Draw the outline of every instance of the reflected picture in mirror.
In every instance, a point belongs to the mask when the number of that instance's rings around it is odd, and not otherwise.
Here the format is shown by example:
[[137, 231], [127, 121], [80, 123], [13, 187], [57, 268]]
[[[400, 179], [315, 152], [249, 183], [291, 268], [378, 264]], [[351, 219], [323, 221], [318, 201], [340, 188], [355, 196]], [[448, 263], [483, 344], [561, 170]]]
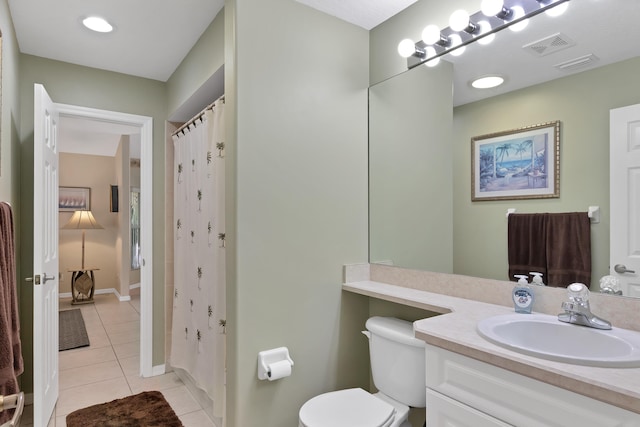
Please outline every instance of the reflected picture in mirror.
[[473, 137], [471, 141], [472, 169], [472, 201], [493, 200], [510, 200], [559, 197], [560, 155], [560, 122], [556, 121], [517, 129]]
[[[632, 22], [638, 11], [634, 2], [619, 2], [614, 9], [606, 1], [571, 2], [564, 16], [552, 18], [542, 14], [533, 18], [525, 31], [512, 36], [509, 31], [496, 38], [495, 44], [484, 46], [469, 45], [464, 55], [454, 58], [444, 55], [440, 65], [449, 65], [453, 84], [448, 95], [433, 95], [428, 82], [432, 79], [424, 66], [402, 72], [396, 50], [397, 42], [423, 29], [416, 27], [416, 14], [401, 13], [372, 31], [372, 82], [381, 82], [370, 87], [370, 262], [392, 264], [397, 266], [508, 281], [506, 210], [513, 208], [522, 213], [585, 211], [590, 206], [601, 206], [601, 222], [591, 225], [592, 291], [598, 291], [600, 277], [618, 274], [612, 268], [619, 263], [610, 261], [610, 227], [613, 216], [610, 199], [610, 110], [640, 103], [640, 91], [637, 87], [637, 76], [640, 72], [640, 46], [631, 42], [640, 32]], [[515, 129], [535, 123], [545, 123], [551, 119], [562, 121], [562, 130], [560, 198], [545, 199], [497, 200], [490, 203], [473, 203], [470, 185], [472, 178], [470, 141], [474, 136], [488, 134], [498, 129]], [[554, 35], [572, 42], [565, 48], [539, 56], [522, 47]], [[481, 91], [470, 87], [472, 76], [493, 73], [508, 75], [507, 83], [497, 88]], [[629, 28], [633, 37], [612, 41], [615, 32], [607, 31], [609, 26]], [[411, 7], [427, 17], [428, 3], [420, 0]], [[442, 147], [441, 162], [432, 162], [435, 155], [428, 154], [429, 147]], [[554, 66], [588, 55], [591, 61], [560, 67]], [[448, 111], [452, 121], [431, 122], [431, 117]], [[382, 65], [381, 52], [387, 52], [389, 63]], [[448, 6], [451, 12], [462, 2], [454, 1]], [[394, 66], [397, 71], [394, 77], [388, 74]], [[639, 276], [626, 274], [633, 280], [640, 281]]]

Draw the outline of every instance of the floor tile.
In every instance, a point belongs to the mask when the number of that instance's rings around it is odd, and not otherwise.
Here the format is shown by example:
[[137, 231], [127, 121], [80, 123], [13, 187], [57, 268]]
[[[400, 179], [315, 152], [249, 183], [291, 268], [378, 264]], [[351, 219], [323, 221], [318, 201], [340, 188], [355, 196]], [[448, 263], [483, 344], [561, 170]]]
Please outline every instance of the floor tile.
[[127, 358], [132, 357], [139, 354], [140, 346], [139, 342], [131, 342], [127, 343], [117, 344], [112, 345], [118, 359]]
[[60, 393], [56, 410], [56, 417], [66, 415], [78, 409], [84, 408], [96, 404], [108, 402], [112, 400], [124, 397], [132, 394], [127, 382], [123, 377], [71, 388]]
[[136, 375], [127, 377], [127, 381], [134, 395], [143, 391], [159, 390], [161, 391], [178, 386], [183, 385], [182, 381], [172, 372], [162, 375], [145, 378]]
[[94, 365], [103, 362], [116, 360], [116, 356], [111, 346], [100, 347], [94, 348], [90, 346], [81, 348], [63, 351], [59, 352], [59, 370], [63, 371], [67, 369], [76, 368], [89, 365]]
[[125, 377], [138, 376], [140, 372], [140, 360], [138, 355], [133, 356], [125, 358], [119, 358], [118, 360], [124, 373]]
[[110, 361], [73, 368], [65, 370], [63, 376], [61, 373], [59, 380], [59, 387], [60, 391], [84, 385], [96, 383], [111, 379], [122, 378], [123, 374], [122, 370], [117, 360]]
[[198, 411], [194, 412], [180, 416], [179, 417], [184, 426], [185, 427], [216, 427], [213, 423], [203, 410]]
[[[50, 427], [66, 427], [66, 415], [78, 409], [116, 399], [144, 391], [160, 390], [186, 427], [214, 427], [214, 425], [182, 382], [173, 372], [149, 378], [140, 377], [139, 341], [140, 322], [139, 318], [140, 306], [139, 290], [133, 290], [131, 294], [132, 300], [121, 302], [112, 294], [104, 294], [94, 295], [95, 304], [71, 305], [71, 299], [60, 299], [60, 309], [81, 308], [91, 346], [59, 352], [60, 370], [60, 391], [58, 401]], [[32, 406], [25, 408], [25, 412], [31, 408], [30, 418], [23, 418], [22, 427], [32, 427]]]
[[202, 409], [199, 404], [184, 385], [176, 387], [162, 390], [162, 394], [178, 416], [192, 412], [198, 411]]

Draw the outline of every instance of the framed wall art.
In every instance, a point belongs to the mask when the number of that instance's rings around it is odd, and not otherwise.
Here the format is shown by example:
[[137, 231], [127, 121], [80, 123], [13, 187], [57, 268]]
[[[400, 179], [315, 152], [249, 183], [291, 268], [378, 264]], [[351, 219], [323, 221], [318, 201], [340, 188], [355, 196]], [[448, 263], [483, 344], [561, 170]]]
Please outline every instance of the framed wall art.
[[560, 121], [554, 121], [501, 132], [478, 136], [471, 139], [472, 181], [471, 201], [519, 199], [559, 198], [560, 154]]
[[91, 189], [83, 187], [59, 187], [59, 211], [64, 212], [72, 212], [78, 210], [90, 210], [90, 197]]

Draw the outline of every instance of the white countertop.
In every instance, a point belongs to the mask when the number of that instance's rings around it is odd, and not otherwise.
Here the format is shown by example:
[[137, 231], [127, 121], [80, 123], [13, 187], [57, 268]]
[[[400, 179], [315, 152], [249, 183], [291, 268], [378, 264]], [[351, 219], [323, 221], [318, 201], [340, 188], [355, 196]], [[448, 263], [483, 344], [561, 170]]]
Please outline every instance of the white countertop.
[[440, 315], [414, 322], [415, 335], [429, 344], [506, 369], [513, 372], [640, 414], [640, 368], [605, 368], [575, 365], [538, 358], [515, 352], [491, 343], [480, 336], [476, 331], [476, 323], [485, 318], [501, 314], [513, 313], [514, 309], [503, 306], [474, 301], [405, 287], [370, 281], [363, 281], [343, 284], [343, 290], [440, 313]]

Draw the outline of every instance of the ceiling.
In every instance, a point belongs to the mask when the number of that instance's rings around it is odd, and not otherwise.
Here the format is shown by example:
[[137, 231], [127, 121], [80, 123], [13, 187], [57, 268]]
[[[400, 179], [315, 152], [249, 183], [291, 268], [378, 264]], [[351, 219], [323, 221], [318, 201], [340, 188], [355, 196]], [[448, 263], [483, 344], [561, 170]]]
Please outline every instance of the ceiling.
[[[8, 0], [21, 53], [163, 81], [168, 79], [224, 5], [224, 0], [137, 0], [133, 2], [121, 0], [95, 2], [83, 0]], [[640, 12], [640, 0], [572, 0], [568, 12], [557, 18], [550, 18], [543, 14], [535, 18], [524, 31], [516, 34], [505, 29], [490, 46], [470, 45], [461, 57], [447, 55], [446, 59], [454, 63], [454, 106], [463, 104], [640, 55], [640, 43], [631, 42], [640, 39], [640, 26], [636, 22]], [[295, 0], [304, 4], [369, 30], [412, 4], [417, 0]], [[77, 129], [81, 124], [76, 123], [68, 130], [62, 128], [67, 134], [61, 143], [75, 138], [81, 146], [91, 139], [86, 132], [96, 134], [96, 139], [119, 139], [121, 129], [105, 130], [103, 124], [85, 123], [85, 129]], [[546, 55], [538, 55], [531, 49], [523, 49], [525, 45], [550, 37], [559, 37], [572, 43], [571, 47]], [[481, 91], [470, 88], [469, 81], [476, 77], [497, 72], [506, 76], [508, 83], [498, 88]], [[95, 14], [107, 18], [116, 28], [111, 34], [94, 33], [82, 27], [81, 18]], [[555, 65], [591, 54], [596, 60], [580, 67], [560, 70]]]
[[[19, 46], [22, 53], [166, 82], [224, 5], [224, 0], [122, 0], [100, 1], [72, 0], [8, 0]], [[96, 33], [85, 28], [80, 21], [84, 18], [93, 15], [102, 16], [116, 28], [111, 34]]]

